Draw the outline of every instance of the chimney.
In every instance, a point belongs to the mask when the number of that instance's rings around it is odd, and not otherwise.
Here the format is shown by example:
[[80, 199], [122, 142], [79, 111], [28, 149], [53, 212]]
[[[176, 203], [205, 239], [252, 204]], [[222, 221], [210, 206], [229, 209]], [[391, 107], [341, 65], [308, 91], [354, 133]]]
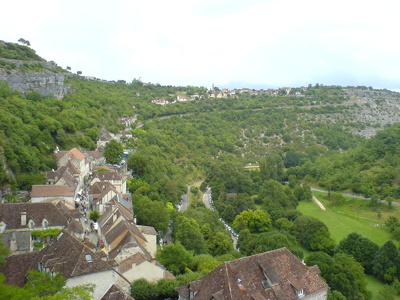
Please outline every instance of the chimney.
[[16, 237], [16, 233], [14, 232], [13, 231], [11, 236], [10, 243], [10, 251], [14, 252], [15, 251], [18, 249], [17, 244]]
[[28, 213], [24, 212], [21, 212], [21, 226], [26, 226], [27, 222], [26, 224], [26, 214]]

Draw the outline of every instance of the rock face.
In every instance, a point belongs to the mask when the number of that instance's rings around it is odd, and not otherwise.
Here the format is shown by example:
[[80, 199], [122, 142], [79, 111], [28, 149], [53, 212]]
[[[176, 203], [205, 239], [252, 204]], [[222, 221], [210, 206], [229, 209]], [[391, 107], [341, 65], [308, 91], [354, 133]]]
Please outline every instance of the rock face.
[[34, 91], [44, 96], [50, 96], [54, 97], [58, 99], [62, 99], [67, 93], [70, 87], [69, 85], [65, 85], [64, 82], [66, 75], [62, 73], [57, 73], [49, 71], [45, 72], [21, 72], [13, 70], [14, 71], [8, 72], [4, 69], [0, 69], [0, 81], [5, 81], [9, 83], [10, 88], [19, 91], [24, 94], [30, 91]]

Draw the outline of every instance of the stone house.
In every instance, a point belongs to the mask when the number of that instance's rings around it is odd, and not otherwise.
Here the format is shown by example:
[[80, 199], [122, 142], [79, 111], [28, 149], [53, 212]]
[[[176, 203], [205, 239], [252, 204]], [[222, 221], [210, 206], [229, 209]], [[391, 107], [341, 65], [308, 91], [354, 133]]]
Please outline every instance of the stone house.
[[84, 154], [89, 162], [90, 166], [90, 170], [93, 170], [94, 167], [104, 165], [106, 162], [105, 157], [104, 157], [102, 152], [98, 151], [83, 151]]
[[31, 200], [29, 200], [33, 203], [44, 202], [52, 202], [65, 201], [66, 204], [72, 207], [74, 207], [75, 192], [74, 188], [64, 185], [33, 185], [32, 190], [30, 194]]
[[60, 202], [57, 207], [51, 203], [11, 203], [9, 204], [0, 204], [0, 233], [2, 236], [5, 246], [10, 249], [13, 253], [18, 252], [32, 251], [35, 237], [32, 238], [31, 231], [34, 230], [59, 229], [68, 228], [76, 237], [83, 238], [84, 229], [81, 223], [79, 222], [70, 214], [68, 209]]
[[107, 133], [101, 135], [97, 142], [97, 149], [103, 149], [106, 144], [115, 137], [114, 136], [112, 133], [107, 132]]
[[317, 266], [309, 267], [305, 265], [286, 248], [282, 248], [275, 250], [242, 258], [235, 260], [226, 262], [215, 269], [198, 280], [189, 283], [177, 288], [179, 295], [179, 300], [214, 300], [218, 299], [265, 300], [269, 299], [280, 300], [295, 300], [299, 299], [314, 300], [327, 300], [328, 285], [317, 275], [321, 272]]
[[8, 284], [23, 286], [26, 280], [26, 275], [29, 270], [36, 270], [46, 272], [52, 274], [60, 273], [62, 277], [66, 278], [66, 287], [72, 287], [85, 284], [95, 284], [93, 299], [100, 299], [109, 292], [110, 288], [115, 285], [126, 294], [130, 294], [130, 282], [120, 274], [118, 265], [113, 260], [105, 260], [102, 252], [94, 252], [74, 237], [67, 231], [63, 230], [49, 245], [38, 252], [33, 252], [20, 255], [11, 255], [6, 258], [6, 264], [0, 268], [0, 270], [6, 277]]
[[153, 227], [136, 225], [131, 212], [127, 210], [120, 204], [114, 204], [98, 219], [99, 227], [99, 235], [101, 243], [104, 247], [107, 254], [110, 259], [114, 259], [120, 266], [120, 272], [130, 281], [142, 278], [153, 281], [163, 278], [176, 278], [159, 263], [154, 258], [157, 248], [157, 233]]
[[118, 191], [114, 185], [106, 181], [102, 182], [98, 181], [89, 187], [89, 202], [90, 200], [92, 210], [97, 210], [101, 215], [110, 207], [111, 203], [120, 203], [128, 210], [132, 211], [132, 203], [130, 194], [122, 194]]
[[79, 172], [79, 179], [78, 177], [79, 185], [79, 190], [83, 185], [85, 180], [88, 176], [90, 172], [90, 166], [89, 162], [84, 154], [76, 148], [74, 148], [68, 151], [59, 151], [56, 155], [57, 163], [59, 168], [63, 166], [67, 166], [68, 163], [71, 162]]
[[116, 190], [122, 194], [126, 194], [127, 193], [126, 184], [127, 177], [114, 170], [109, 170], [111, 171], [101, 172], [96, 172], [93, 177], [91, 181], [91, 185], [92, 185], [97, 182], [108, 182], [112, 184], [116, 189]]

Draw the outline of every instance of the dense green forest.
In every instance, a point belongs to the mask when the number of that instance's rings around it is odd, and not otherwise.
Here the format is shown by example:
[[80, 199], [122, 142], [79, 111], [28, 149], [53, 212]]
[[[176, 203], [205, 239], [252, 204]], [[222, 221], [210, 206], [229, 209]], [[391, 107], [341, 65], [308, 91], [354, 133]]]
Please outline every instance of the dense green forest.
[[[128, 187], [132, 195], [134, 210], [140, 224], [151, 225], [163, 236], [171, 227], [173, 244], [163, 246], [156, 258], [177, 276], [177, 281], [163, 280], [155, 284], [142, 281], [133, 283], [132, 294], [136, 299], [162, 299], [176, 296], [175, 287], [200, 277], [225, 261], [282, 247], [286, 247], [309, 264], [317, 263], [331, 288], [329, 299], [371, 299], [371, 294], [366, 288], [364, 273], [371, 274], [390, 285], [383, 291], [393, 296], [399, 291], [400, 258], [396, 244], [390, 240], [381, 247], [355, 232], [336, 245], [326, 225], [318, 219], [303, 215], [296, 208], [301, 201], [310, 201], [312, 195], [309, 185], [318, 185], [331, 192], [344, 191], [360, 194], [371, 199], [371, 209], [394, 209], [380, 203], [379, 198], [391, 203], [400, 198], [398, 153], [400, 148], [399, 123], [382, 127], [377, 123], [354, 118], [354, 112], [364, 105], [359, 98], [352, 98], [347, 92], [377, 94], [374, 105], [385, 105], [384, 97], [400, 100], [398, 93], [373, 90], [372, 88], [311, 85], [303, 89], [294, 89], [288, 94], [245, 93], [220, 99], [209, 97], [207, 88], [163, 86], [138, 80], [113, 82], [87, 79], [70, 73], [65, 83], [71, 86], [69, 93], [61, 100], [31, 92], [24, 94], [11, 90], [6, 82], [0, 82], [0, 184], [2, 191], [14, 193], [45, 181], [44, 172], [56, 168], [54, 150], [76, 147], [93, 150], [100, 134], [108, 131], [114, 133], [126, 129], [118, 120], [137, 115], [137, 121], [130, 129], [134, 137], [126, 141], [123, 146], [133, 150], [127, 162], [132, 174]], [[15, 72], [30, 71], [12, 67], [13, 61], [43, 61], [33, 50], [25, 46], [9, 46], [0, 45], [0, 68]], [[180, 213], [177, 209], [181, 195], [187, 192], [187, 184], [202, 182], [200, 186], [191, 188], [191, 204], [188, 210]], [[164, 106], [151, 103], [155, 99], [166, 99], [172, 102], [178, 94], [199, 95], [194, 101], [172, 103]], [[201, 192], [211, 186], [215, 211], [210, 211], [201, 201]], [[234, 250], [231, 236], [219, 218], [223, 219], [239, 234], [238, 245], [239, 251]], [[382, 129], [370, 139], [354, 133], [367, 127]], [[387, 226], [395, 233], [399, 220], [394, 216]], [[301, 97], [295, 95], [295, 91], [302, 91]]]

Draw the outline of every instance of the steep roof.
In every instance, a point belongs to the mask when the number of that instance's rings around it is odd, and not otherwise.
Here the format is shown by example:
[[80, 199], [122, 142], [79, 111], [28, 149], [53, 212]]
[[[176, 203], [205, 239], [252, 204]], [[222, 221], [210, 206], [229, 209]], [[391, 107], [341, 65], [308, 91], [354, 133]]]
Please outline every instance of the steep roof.
[[[25, 277], [28, 271], [32, 269], [32, 265], [36, 264], [39, 256], [39, 252], [29, 252], [15, 255], [11, 255], [5, 258], [6, 263], [0, 267], [0, 273], [3, 273], [5, 275], [7, 284], [15, 285], [21, 287], [25, 286]], [[37, 271], [37, 264], [36, 268]]]
[[63, 185], [32, 185], [31, 197], [73, 197], [74, 195], [74, 189], [71, 187]]
[[103, 153], [99, 151], [84, 151], [83, 153], [93, 159], [99, 159], [103, 157]]
[[[33, 220], [37, 224], [41, 224], [44, 218], [48, 221], [48, 226], [67, 226], [70, 220], [69, 216], [64, 213], [54, 205], [51, 203], [40, 202], [38, 203], [14, 203], [0, 204], [0, 222], [3, 221], [6, 225], [6, 230], [15, 229], [28, 229], [29, 227], [28, 221]], [[21, 224], [21, 213], [26, 213], [26, 224], [24, 225]]]
[[65, 230], [63, 230], [57, 237], [53, 239], [51, 243], [40, 252], [39, 262], [46, 268], [48, 268], [53, 272], [60, 272], [61, 277], [68, 278], [93, 273], [110, 270], [112, 270], [115, 263], [114, 261], [103, 261], [101, 253], [97, 252], [94, 252]]
[[99, 299], [102, 300], [136, 300], [133, 298], [129, 295], [125, 293], [121, 290], [115, 285], [112, 285], [108, 291]]
[[190, 291], [195, 293], [193, 300], [201, 299], [199, 300], [221, 299], [232, 300], [236, 299], [249, 300], [263, 300], [267, 299], [274, 300], [297, 300], [298, 296], [295, 290], [302, 290], [305, 296], [328, 289], [328, 285], [312, 271], [298, 260], [290, 251], [285, 248], [279, 249], [227, 262], [226, 262], [198, 280], [177, 288], [178, 292], [183, 295], [189, 295]]
[[63, 156], [68, 155], [72, 155], [76, 157], [77, 159], [81, 160], [85, 159], [85, 155], [79, 150], [76, 148], [74, 148], [68, 151], [59, 151], [56, 155], [57, 160], [60, 160]]
[[98, 178], [101, 181], [122, 180], [122, 175], [117, 172], [113, 171], [108, 171], [104, 172], [97, 172], [94, 177], [94, 178]]

